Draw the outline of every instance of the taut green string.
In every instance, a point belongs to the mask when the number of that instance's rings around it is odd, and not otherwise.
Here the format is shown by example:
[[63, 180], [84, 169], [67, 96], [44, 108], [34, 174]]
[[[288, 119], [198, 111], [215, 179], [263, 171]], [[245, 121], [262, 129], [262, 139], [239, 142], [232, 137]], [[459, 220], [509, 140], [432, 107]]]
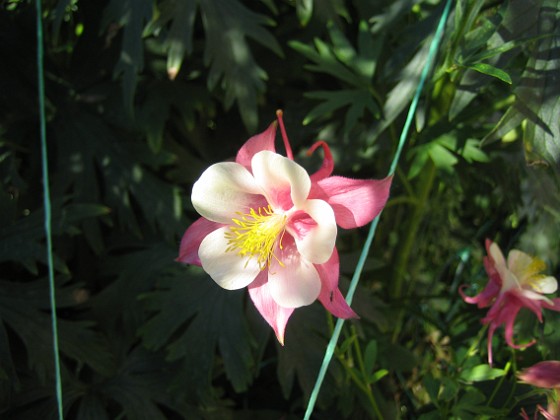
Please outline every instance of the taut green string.
[[[411, 103], [399, 141], [397, 149], [387, 176], [392, 176], [395, 171], [413, 120], [423, 88], [436, 55], [438, 51], [440, 42], [451, 7], [451, 0], [447, 0], [444, 10], [440, 19], [433, 39], [430, 46], [428, 56], [426, 62], [422, 71], [420, 80]], [[305, 413], [304, 420], [309, 420], [312, 413], [330, 362], [334, 353], [345, 319], [338, 319], [327, 347], [321, 367]], [[382, 211], [374, 220], [371, 225], [347, 293], [346, 301], [350, 306], [376, 231]]]
[[57, 404], [59, 419], [63, 419], [62, 389], [61, 382], [60, 363], [58, 343], [58, 336], [55, 293], [54, 274], [52, 244], [51, 210], [48, 163], [46, 136], [45, 99], [43, 64], [43, 36], [41, 0], [36, 0], [36, 21], [37, 43], [37, 69], [38, 89], [40, 128], [41, 149], [42, 155], [42, 171], [44, 203], [44, 225], [46, 238], [47, 258], [49, 285], [52, 327], [54, 361], [55, 369], [56, 393]]

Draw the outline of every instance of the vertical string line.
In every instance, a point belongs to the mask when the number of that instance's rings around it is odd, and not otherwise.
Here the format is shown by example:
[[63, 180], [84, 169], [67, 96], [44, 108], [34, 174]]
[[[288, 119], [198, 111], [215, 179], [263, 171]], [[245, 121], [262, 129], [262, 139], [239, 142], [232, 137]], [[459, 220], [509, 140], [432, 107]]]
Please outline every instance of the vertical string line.
[[[420, 79], [412, 101], [400, 136], [398, 145], [388, 173], [388, 177], [394, 174], [408, 135], [418, 104], [422, 91], [439, 48], [440, 43], [448, 16], [451, 8], [451, 0], [447, 1], [430, 46], [426, 62], [422, 71]], [[344, 319], [339, 318], [336, 323], [333, 333], [327, 347], [321, 367], [313, 390], [311, 394], [305, 414], [304, 420], [309, 420], [311, 416], [329, 365], [333, 355], [344, 323]], [[350, 305], [352, 300], [367, 257], [382, 213], [381, 211], [372, 222], [352, 279], [350, 285], [346, 298], [346, 302]]]
[[39, 106], [40, 128], [41, 151], [42, 157], [42, 170], [44, 205], [44, 226], [46, 238], [46, 242], [48, 274], [51, 314], [55, 376], [56, 394], [58, 417], [61, 420], [63, 419], [63, 411], [61, 378], [56, 307], [54, 275], [53, 253], [52, 246], [52, 220], [49, 181], [48, 161], [46, 135], [45, 99], [44, 76], [43, 65], [44, 61], [43, 38], [42, 13], [41, 0], [36, 0], [36, 25], [37, 47], [37, 73]]

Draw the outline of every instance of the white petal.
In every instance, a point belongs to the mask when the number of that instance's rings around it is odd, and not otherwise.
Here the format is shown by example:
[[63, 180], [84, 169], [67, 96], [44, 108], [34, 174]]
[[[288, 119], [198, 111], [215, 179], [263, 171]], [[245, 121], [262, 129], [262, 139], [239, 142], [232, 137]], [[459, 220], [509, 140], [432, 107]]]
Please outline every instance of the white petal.
[[246, 212], [249, 207], [254, 206], [261, 191], [250, 172], [242, 165], [232, 162], [224, 162], [212, 165], [203, 173], [193, 186], [191, 199], [194, 207], [199, 214], [209, 220], [220, 223], [231, 223], [232, 218], [236, 216], [237, 211]]
[[321, 288], [321, 283], [319, 275], [313, 264], [303, 259], [294, 246], [291, 246], [289, 250], [285, 248], [281, 255], [282, 267], [277, 261], [273, 261], [269, 269], [269, 274], [268, 281], [270, 293], [276, 303], [282, 307], [287, 308], [297, 308], [303, 306], [309, 305], [315, 301], [319, 295]]
[[198, 254], [203, 268], [218, 285], [225, 289], [231, 290], [240, 289], [250, 284], [256, 277], [260, 271], [258, 263], [254, 258], [249, 260], [241, 257], [234, 251], [225, 252], [228, 246], [228, 241], [224, 235], [228, 228], [222, 227], [212, 232], [205, 237], [199, 248]]
[[523, 252], [516, 249], [512, 249], [508, 254], [507, 263], [508, 268], [512, 272], [521, 280], [534, 261], [534, 258]]
[[337, 227], [334, 212], [330, 205], [322, 200], [315, 199], [306, 201], [302, 209], [314, 221], [313, 225], [302, 223], [296, 221], [288, 225], [287, 231], [294, 237], [299, 252], [308, 260], [313, 263], [318, 264], [324, 263], [331, 257], [335, 244], [337, 233]]
[[531, 290], [521, 289], [521, 294], [525, 296], [527, 298], [534, 300], [542, 300], [550, 304], [553, 304], [553, 301], [547, 297], [539, 293], [537, 293]]
[[280, 208], [284, 210], [289, 210], [292, 206], [299, 207], [303, 205], [308, 196], [311, 186], [311, 182], [308, 174], [303, 167], [291, 160], [278, 154], [268, 151], [262, 151], [254, 155], [251, 164], [252, 171], [255, 179], [262, 188], [270, 204], [275, 208]]
[[492, 258], [497, 268], [500, 267], [506, 267], [506, 262], [503, 254], [499, 246], [494, 242], [493, 242], [489, 248], [488, 251], [489, 254]]
[[493, 242], [488, 249], [488, 253], [494, 262], [494, 266], [498, 272], [502, 281], [502, 291], [504, 292], [510, 289], [515, 287], [520, 288], [518, 280], [513, 273], [511, 273], [506, 264], [505, 258], [500, 248], [497, 244]]
[[541, 277], [543, 278], [531, 279], [530, 286], [537, 292], [547, 294], [555, 293], [558, 287], [558, 284], [556, 278], [551, 276]]

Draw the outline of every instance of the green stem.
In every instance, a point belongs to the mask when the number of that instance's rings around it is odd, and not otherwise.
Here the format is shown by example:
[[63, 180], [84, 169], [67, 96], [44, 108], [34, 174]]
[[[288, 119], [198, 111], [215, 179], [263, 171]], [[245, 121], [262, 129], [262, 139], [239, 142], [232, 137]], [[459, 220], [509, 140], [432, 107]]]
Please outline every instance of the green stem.
[[478, 349], [483, 338], [486, 334], [488, 327], [486, 324], [479, 332], [479, 333], [475, 340], [471, 345], [466, 353], [464, 357], [458, 365], [459, 368], [463, 367], [463, 366], [468, 359], [473, 356], [479, 351]]
[[[423, 219], [426, 208], [426, 204], [434, 183], [436, 172], [435, 166], [431, 160], [428, 160], [419, 183], [419, 193], [416, 205], [409, 223], [404, 243], [398, 254], [397, 260], [395, 265], [392, 286], [391, 297], [395, 300], [399, 300], [403, 298], [403, 283], [407, 270], [409, 258], [417, 235], [418, 230]], [[396, 342], [403, 326], [405, 311], [402, 310], [398, 313], [396, 326], [393, 334], [392, 341]]]
[[381, 419], [383, 418], [376, 401], [371, 388], [368, 378], [368, 374], [365, 370], [365, 366], [359, 341], [357, 337], [357, 333], [354, 325], [351, 326], [352, 333], [356, 338], [354, 341], [354, 346], [356, 354], [356, 357], [363, 381], [365, 393], [374, 411], [377, 418]]
[[488, 400], [486, 406], [490, 407], [492, 402], [496, 395], [498, 391], [501, 387], [511, 367], [512, 363], [510, 360], [506, 365], [504, 369], [504, 374], [500, 379], [497, 385], [494, 389]]
[[398, 253], [397, 259], [395, 265], [392, 286], [391, 295], [393, 299], [398, 299], [402, 297], [402, 291], [404, 278], [407, 271], [408, 262], [416, 237], [419, 228], [422, 222], [428, 198], [433, 186], [436, 173], [436, 168], [432, 161], [428, 160], [421, 177], [418, 190], [419, 192], [417, 202], [411, 217], [404, 242]]

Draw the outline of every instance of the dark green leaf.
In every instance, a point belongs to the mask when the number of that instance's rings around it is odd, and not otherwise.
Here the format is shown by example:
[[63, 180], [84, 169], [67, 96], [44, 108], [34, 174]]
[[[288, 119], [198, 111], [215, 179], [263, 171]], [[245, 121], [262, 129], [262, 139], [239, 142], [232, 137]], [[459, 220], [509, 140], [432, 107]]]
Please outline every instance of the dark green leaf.
[[[315, 384], [316, 376], [323, 358], [323, 350], [326, 346], [326, 340], [324, 336], [326, 328], [324, 309], [317, 304], [294, 311], [286, 330], [285, 345], [281, 348], [278, 344], [278, 365], [277, 372], [284, 396], [288, 397], [292, 391], [293, 383], [296, 378], [307, 401]], [[334, 390], [332, 386], [332, 378], [339, 368], [336, 364], [331, 363], [327, 377], [320, 394], [320, 401], [328, 401]]]
[[110, 24], [118, 24], [123, 26], [123, 39], [120, 57], [114, 71], [114, 76], [116, 77], [122, 74], [123, 80], [122, 86], [125, 106], [129, 115], [133, 115], [133, 101], [137, 83], [138, 73], [142, 71], [144, 66], [144, 54], [142, 34], [146, 23], [150, 21], [152, 17], [153, 2], [150, 0], [112, 0], [105, 10], [104, 21], [105, 28]]
[[[38, 372], [39, 376], [44, 378], [53, 369], [52, 344], [52, 332], [49, 308], [49, 291], [47, 279], [43, 278], [31, 283], [20, 283], [0, 281], [0, 319], [14, 331], [21, 339], [25, 345], [30, 366]], [[80, 363], [86, 363], [98, 372], [107, 374], [114, 369], [113, 362], [109, 356], [104, 340], [91, 329], [92, 322], [81, 322], [58, 319], [59, 346], [62, 353]], [[75, 287], [62, 289], [58, 286], [57, 301], [59, 307], [72, 306], [77, 304], [74, 293]], [[89, 343], [85, 347], [82, 343]]]
[[[174, 276], [163, 279], [160, 283], [160, 290], [146, 295], [143, 299], [148, 309], [158, 313], [139, 330], [143, 341], [148, 348], [157, 349], [167, 346], [169, 361], [182, 360], [183, 372], [188, 378], [186, 385], [197, 394], [203, 396], [209, 389], [214, 354], [218, 350], [222, 357], [226, 374], [237, 391], [245, 390], [252, 378], [250, 369], [253, 364], [250, 345], [251, 339], [243, 310], [243, 291], [227, 291], [220, 288], [198, 268], [176, 271]], [[180, 329], [188, 325], [182, 332]]]
[[372, 373], [376, 362], [378, 349], [376, 340], [371, 340], [366, 347], [363, 358], [364, 358], [364, 367], [365, 371], [368, 375]]

